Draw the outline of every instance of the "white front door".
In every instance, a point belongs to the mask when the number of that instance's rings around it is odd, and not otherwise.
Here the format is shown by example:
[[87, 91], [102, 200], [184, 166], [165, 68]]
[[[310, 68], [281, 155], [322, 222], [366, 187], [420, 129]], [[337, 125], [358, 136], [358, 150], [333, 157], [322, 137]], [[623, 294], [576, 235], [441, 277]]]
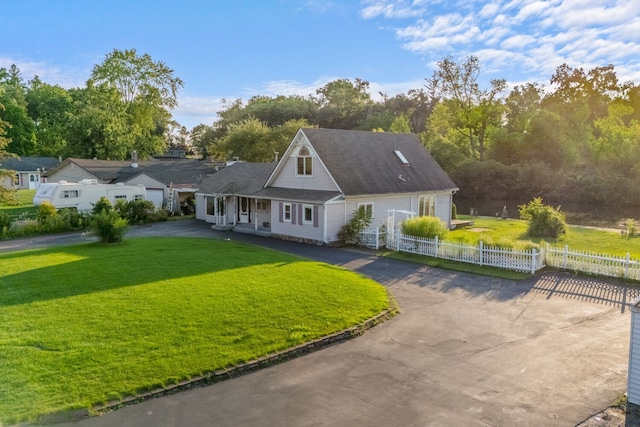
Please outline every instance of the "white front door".
[[38, 187], [38, 182], [37, 178], [35, 174], [29, 174], [29, 180], [28, 187], [30, 190], [37, 189]]
[[239, 216], [238, 221], [241, 223], [249, 223], [250, 221], [250, 199], [245, 197], [239, 197]]

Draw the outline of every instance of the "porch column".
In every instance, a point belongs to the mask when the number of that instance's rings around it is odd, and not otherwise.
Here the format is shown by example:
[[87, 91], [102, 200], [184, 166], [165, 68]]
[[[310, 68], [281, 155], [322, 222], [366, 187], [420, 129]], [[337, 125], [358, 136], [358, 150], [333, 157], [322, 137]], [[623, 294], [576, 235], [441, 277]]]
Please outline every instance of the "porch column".
[[214, 208], [213, 212], [216, 224], [219, 224], [218, 209], [218, 195], [214, 195]]
[[238, 198], [239, 197], [235, 196], [234, 210], [233, 223], [232, 223], [234, 227], [236, 226], [238, 214], [239, 204]]
[[255, 208], [253, 212], [254, 229], [257, 233], [258, 229], [258, 225], [257, 210], [257, 199], [249, 199], [249, 215], [251, 218], [251, 200], [254, 200], [255, 204]]

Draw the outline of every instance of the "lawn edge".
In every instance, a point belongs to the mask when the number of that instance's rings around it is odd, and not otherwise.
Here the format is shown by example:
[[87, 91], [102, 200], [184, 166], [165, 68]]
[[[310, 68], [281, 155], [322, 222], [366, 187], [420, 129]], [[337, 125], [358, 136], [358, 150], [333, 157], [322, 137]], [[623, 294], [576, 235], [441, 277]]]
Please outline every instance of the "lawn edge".
[[367, 320], [351, 327], [284, 350], [227, 368], [222, 369], [160, 388], [127, 397], [88, 409], [84, 408], [73, 411], [62, 411], [43, 415], [38, 418], [38, 424], [55, 424], [72, 420], [77, 421], [82, 419], [105, 414], [127, 406], [133, 405], [148, 400], [218, 383], [292, 360], [362, 335], [371, 328], [392, 318], [400, 313], [400, 309], [392, 293], [387, 289], [389, 307], [378, 314]]

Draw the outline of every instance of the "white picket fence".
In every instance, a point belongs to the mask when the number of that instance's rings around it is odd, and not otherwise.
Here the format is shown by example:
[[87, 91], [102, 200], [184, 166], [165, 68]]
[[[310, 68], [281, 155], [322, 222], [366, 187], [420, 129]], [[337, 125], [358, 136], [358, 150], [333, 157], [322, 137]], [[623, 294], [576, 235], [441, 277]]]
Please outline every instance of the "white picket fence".
[[[393, 234], [386, 234], [386, 247], [391, 250], [416, 254], [474, 264], [530, 273], [532, 274], [544, 267], [544, 252], [533, 248], [529, 250], [519, 250], [490, 246], [485, 246], [482, 241], [476, 246], [443, 241], [437, 238], [431, 239], [405, 235], [400, 233]], [[380, 248], [380, 232], [375, 229], [364, 230], [360, 235], [362, 245], [374, 249]]]
[[530, 273], [532, 274], [546, 266], [598, 275], [623, 278], [635, 280], [640, 280], [640, 260], [632, 259], [629, 253], [624, 256], [615, 256], [586, 252], [571, 251], [567, 245], [559, 249], [548, 244], [541, 250], [532, 249], [526, 250], [520, 250], [491, 246], [486, 246], [481, 242], [475, 246], [442, 241], [437, 238], [431, 239], [409, 236], [399, 233], [383, 233], [376, 228], [366, 230], [360, 233], [361, 244], [372, 249], [379, 249], [385, 245], [388, 249], [400, 252], [406, 252], [433, 257]]
[[557, 268], [566, 269], [605, 276], [616, 277], [635, 280], [640, 280], [640, 260], [632, 259], [629, 253], [624, 256], [618, 256], [606, 255], [588, 252], [578, 252], [569, 250], [568, 245], [561, 248], [547, 245], [546, 250], [546, 261], [547, 265]]

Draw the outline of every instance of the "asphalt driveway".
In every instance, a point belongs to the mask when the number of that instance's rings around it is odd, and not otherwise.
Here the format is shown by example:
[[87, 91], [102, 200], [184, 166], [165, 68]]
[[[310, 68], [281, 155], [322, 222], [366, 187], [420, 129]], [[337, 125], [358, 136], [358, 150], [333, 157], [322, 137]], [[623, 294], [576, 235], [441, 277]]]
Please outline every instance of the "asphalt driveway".
[[[68, 426], [455, 426], [575, 426], [613, 403], [625, 391], [628, 358], [630, 315], [627, 305], [639, 291], [616, 283], [557, 273], [544, 274], [524, 281], [503, 280], [446, 271], [377, 257], [369, 253], [319, 247], [226, 232], [213, 232], [201, 221], [184, 221], [132, 228], [130, 235], [188, 235], [245, 241], [343, 266], [373, 278], [389, 288], [400, 304], [401, 314], [355, 339], [267, 369], [213, 385], [143, 402], [102, 416], [64, 424]], [[0, 251], [38, 247], [37, 239], [0, 242]], [[83, 242], [81, 235], [67, 235], [62, 243]], [[45, 244], [59, 243], [53, 237]]]

